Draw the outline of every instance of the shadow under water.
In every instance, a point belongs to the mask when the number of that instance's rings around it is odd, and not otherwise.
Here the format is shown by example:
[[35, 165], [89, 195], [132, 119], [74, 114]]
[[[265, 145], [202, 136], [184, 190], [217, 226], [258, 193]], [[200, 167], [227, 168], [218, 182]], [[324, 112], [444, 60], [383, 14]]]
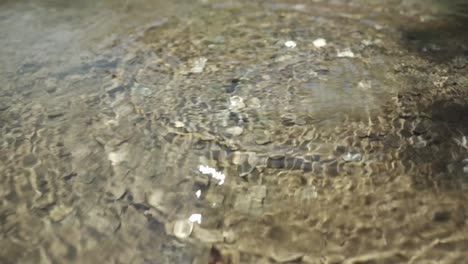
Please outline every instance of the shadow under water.
[[468, 26], [468, 1], [463, 0], [447, 1], [437, 0], [433, 2], [435, 10], [428, 15], [415, 16], [410, 16], [406, 24], [401, 27], [402, 37], [402, 46], [422, 57], [438, 63], [448, 62], [455, 58], [468, 56], [468, 31], [466, 30]]

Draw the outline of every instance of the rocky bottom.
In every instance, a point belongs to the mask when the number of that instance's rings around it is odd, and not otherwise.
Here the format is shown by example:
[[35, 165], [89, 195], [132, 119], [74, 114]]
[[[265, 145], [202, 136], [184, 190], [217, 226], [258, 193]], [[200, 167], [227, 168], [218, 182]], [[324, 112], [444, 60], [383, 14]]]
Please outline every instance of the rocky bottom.
[[[38, 63], [22, 63], [17, 71], [1, 73], [0, 107], [0, 263], [191, 263], [196, 264], [287, 263], [463, 263], [468, 257], [467, 202], [468, 172], [468, 116], [466, 56], [448, 52], [426, 39], [401, 40], [400, 26], [413, 23], [421, 27], [430, 25], [414, 19], [426, 13], [409, 12], [411, 4], [369, 4], [364, 1], [315, 2], [309, 5], [288, 1], [276, 4], [251, 1], [228, 3], [204, 1], [193, 5], [198, 15], [165, 18], [106, 41], [72, 67], [51, 68], [51, 57], [36, 52]], [[455, 39], [451, 44], [465, 50], [463, 39]], [[424, 48], [423, 56], [413, 51]]]

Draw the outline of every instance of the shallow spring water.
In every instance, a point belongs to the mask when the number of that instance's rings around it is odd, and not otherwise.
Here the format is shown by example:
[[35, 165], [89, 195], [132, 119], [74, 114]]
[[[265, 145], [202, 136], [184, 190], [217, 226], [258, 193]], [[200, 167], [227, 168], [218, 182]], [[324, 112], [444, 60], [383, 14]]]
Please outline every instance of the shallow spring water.
[[60, 1], [5, 1], [0, 4], [0, 231], [0, 263], [432, 263], [464, 263], [468, 245], [466, 225], [467, 138], [466, 73], [466, 36], [462, 32], [464, 20], [449, 19], [435, 6], [418, 1], [171, 1], [110, 1], [67, 3]]

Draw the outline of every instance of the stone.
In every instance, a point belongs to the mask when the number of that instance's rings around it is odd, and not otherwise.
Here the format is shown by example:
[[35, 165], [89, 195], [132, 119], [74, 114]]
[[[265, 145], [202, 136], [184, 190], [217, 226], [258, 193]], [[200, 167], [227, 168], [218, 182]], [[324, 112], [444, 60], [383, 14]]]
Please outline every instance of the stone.
[[343, 156], [342, 157], [343, 160], [347, 162], [358, 162], [362, 160], [362, 154], [358, 153], [348, 153]]
[[207, 60], [207, 59], [203, 57], [199, 57], [201, 58], [198, 58], [194, 61], [193, 66], [190, 70], [191, 73], [202, 73], [205, 67]]
[[237, 236], [233, 230], [225, 230], [227, 231], [223, 231], [222, 234], [224, 238], [224, 242], [229, 244], [233, 244], [237, 239]]
[[126, 194], [127, 190], [124, 184], [114, 184], [116, 183], [112, 184], [108, 187], [107, 186], [107, 190], [113, 197], [113, 199], [118, 200], [122, 198]]
[[239, 85], [240, 84], [240, 80], [236, 78], [235, 78], [233, 79], [232, 79], [229, 85], [226, 89], [226, 92], [229, 93], [233, 93]]
[[256, 167], [258, 165], [262, 164], [263, 159], [260, 157], [254, 152], [249, 152], [248, 154], [248, 158], [247, 160], [248, 164], [254, 167]]
[[125, 160], [125, 156], [126, 156], [124, 152], [122, 151], [118, 151], [114, 152], [109, 152], [108, 155], [108, 159], [111, 163], [113, 166], [117, 165]]
[[232, 111], [233, 110], [237, 111], [242, 109], [245, 108], [245, 104], [243, 98], [239, 96], [232, 96], [230, 99], [230, 103], [229, 107]]
[[49, 216], [53, 222], [58, 222], [62, 220], [69, 214], [72, 212], [73, 208], [67, 207], [63, 205], [58, 205], [60, 206], [56, 206], [50, 211]]
[[295, 253], [284, 250], [272, 250], [271, 253], [270, 257], [277, 263], [284, 263], [297, 262], [301, 262], [302, 258], [305, 255], [301, 253]]
[[305, 202], [309, 202], [309, 201], [314, 199], [318, 197], [318, 195], [317, 190], [315, 186], [308, 186], [308, 187], [297, 189], [294, 194], [300, 200]]
[[71, 152], [67, 149], [64, 147], [60, 147], [58, 150], [57, 156], [60, 158], [63, 158], [71, 156]]
[[63, 116], [65, 114], [64, 110], [63, 110], [59, 108], [54, 108], [56, 109], [52, 109], [47, 112], [47, 115], [49, 119], [53, 119]]
[[164, 192], [161, 190], [154, 190], [147, 198], [147, 200], [148, 204], [159, 211], [164, 212], [168, 211], [167, 210], [164, 205]]
[[243, 128], [238, 126], [234, 126], [236, 127], [231, 127], [226, 129], [226, 133], [227, 133], [233, 136], [240, 136], [243, 132]]
[[250, 196], [251, 196], [253, 200], [264, 201], [262, 200], [266, 197], [267, 191], [267, 190], [266, 186], [262, 185], [258, 185], [260, 186], [255, 186], [251, 187], [251, 189]]
[[57, 89], [57, 87], [55, 86], [49, 86], [51, 87], [46, 87], [46, 92], [49, 93], [54, 93]]
[[210, 39], [210, 41], [209, 39], [210, 43], [215, 44], [223, 44], [225, 43], [225, 39], [222, 35], [219, 35], [215, 36], [216, 37]]
[[366, 91], [371, 89], [372, 87], [371, 82], [367, 80], [363, 80], [359, 82], [357, 86], [359, 89], [364, 90]]
[[0, 112], [7, 110], [11, 107], [10, 106], [5, 100], [0, 100]]
[[296, 124], [297, 125], [302, 126], [307, 124], [312, 121], [311, 120], [309, 117], [305, 116], [300, 116], [302, 117], [298, 117], [295, 122]]
[[438, 211], [434, 212], [433, 217], [434, 218], [432, 218], [434, 222], [446, 222], [450, 220], [451, 219], [451, 215], [450, 211], [446, 211], [442, 210], [440, 211]]
[[202, 174], [197, 174], [194, 178], [194, 185], [200, 187], [207, 187], [209, 185], [210, 181], [210, 179], [208, 175]]
[[282, 124], [285, 126], [292, 126], [296, 124], [297, 115], [296, 117], [296, 115], [292, 113], [288, 113], [281, 116]]
[[145, 97], [147, 97], [151, 96], [152, 92], [151, 89], [150, 89], [146, 87], [143, 87], [139, 89], [140, 94]]
[[416, 135], [420, 135], [426, 133], [432, 127], [432, 123], [431, 121], [427, 119], [422, 119], [424, 120], [419, 120], [412, 126], [414, 127], [412, 132]]
[[319, 38], [313, 41], [313, 45], [317, 48], [325, 47], [327, 44], [326, 40], [322, 38]]
[[338, 51], [337, 53], [337, 57], [342, 58], [354, 58], [355, 56], [355, 54], [349, 49], [344, 49], [346, 50]]
[[267, 131], [256, 131], [255, 134], [255, 143], [259, 145], [265, 145], [272, 142], [271, 135], [267, 133], [265, 132]]
[[87, 225], [93, 228], [98, 232], [104, 234], [109, 235], [113, 233], [119, 229], [121, 223], [119, 218], [117, 214], [112, 210], [101, 209], [101, 210], [96, 207], [87, 213], [86, 217], [87, 217], [86, 221]]
[[82, 182], [88, 184], [90, 184], [94, 182], [97, 177], [97, 175], [96, 174], [91, 172], [92, 171], [86, 171], [88, 172], [84, 172], [77, 175]]
[[463, 168], [463, 173], [466, 175], [468, 175], [468, 165], [465, 165]]
[[234, 208], [239, 211], [241, 212], [248, 213], [251, 207], [251, 202], [252, 204], [250, 197], [245, 195], [237, 195], [234, 202]]
[[218, 185], [223, 185], [226, 177], [226, 175], [221, 172], [216, 170], [216, 169], [209, 166], [201, 165], [200, 165], [198, 169], [202, 174], [209, 175], [213, 178], [217, 180], [218, 180]]
[[209, 191], [206, 196], [205, 199], [210, 203], [210, 207], [215, 208], [219, 208], [223, 205], [225, 197], [222, 193], [215, 192], [213, 191]]
[[202, 215], [197, 213], [195, 214], [190, 215], [190, 217], [188, 219], [190, 222], [195, 223], [201, 224], [202, 219]]
[[179, 121], [175, 121], [174, 124], [175, 127], [177, 128], [181, 128], [185, 127], [185, 124], [183, 122]]
[[30, 153], [25, 156], [24, 155], [23, 161], [23, 165], [26, 167], [30, 167], [34, 166], [37, 162], [38, 160], [36, 156], [34, 154]]
[[201, 226], [196, 226], [193, 230], [193, 237], [196, 238], [205, 243], [215, 243], [224, 242], [224, 237], [221, 231], [217, 230], [210, 230], [199, 227]]
[[283, 44], [288, 48], [294, 48], [298, 45], [297, 44], [295, 41], [290, 40], [288, 41], [287, 41]]
[[283, 155], [272, 155], [268, 157], [266, 161], [266, 166], [269, 168], [280, 169], [285, 168], [285, 156]]
[[174, 223], [173, 232], [174, 236], [175, 236], [180, 239], [185, 239], [189, 237], [191, 235], [194, 228], [194, 223], [184, 219], [185, 220], [179, 220]]
[[108, 83], [104, 85], [104, 90], [109, 94], [114, 94], [118, 92], [123, 92], [126, 88], [127, 86], [121, 81], [116, 78], [117, 79], [113, 79]]
[[468, 61], [466, 57], [455, 57], [452, 61], [452, 63], [453, 67], [457, 69], [461, 69], [465, 68], [468, 63]]
[[231, 161], [233, 164], [237, 165], [241, 165], [246, 162], [248, 158], [248, 154], [244, 152], [239, 151], [235, 151], [230, 155]]
[[259, 109], [261, 106], [261, 102], [258, 98], [254, 97], [250, 99], [248, 104], [250, 108], [255, 109]]
[[451, 102], [437, 101], [432, 104], [432, 117], [433, 119], [438, 121], [453, 122], [459, 122], [462, 117], [466, 117], [468, 113], [468, 108], [463, 104]]

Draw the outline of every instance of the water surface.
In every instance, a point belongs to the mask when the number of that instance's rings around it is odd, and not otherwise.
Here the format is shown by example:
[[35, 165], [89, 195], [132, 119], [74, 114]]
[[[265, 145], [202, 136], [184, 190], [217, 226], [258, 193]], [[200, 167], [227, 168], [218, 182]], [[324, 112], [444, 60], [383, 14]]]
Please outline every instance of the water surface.
[[[467, 154], [466, 53], [465, 34], [455, 34], [464, 21], [446, 15], [439, 5], [418, 1], [155, 1], [82, 1], [76, 3], [45, 1], [3, 1], [0, 14], [0, 263], [432, 263], [463, 263], [467, 252], [466, 209]], [[418, 32], [436, 32], [446, 27], [446, 42]]]

